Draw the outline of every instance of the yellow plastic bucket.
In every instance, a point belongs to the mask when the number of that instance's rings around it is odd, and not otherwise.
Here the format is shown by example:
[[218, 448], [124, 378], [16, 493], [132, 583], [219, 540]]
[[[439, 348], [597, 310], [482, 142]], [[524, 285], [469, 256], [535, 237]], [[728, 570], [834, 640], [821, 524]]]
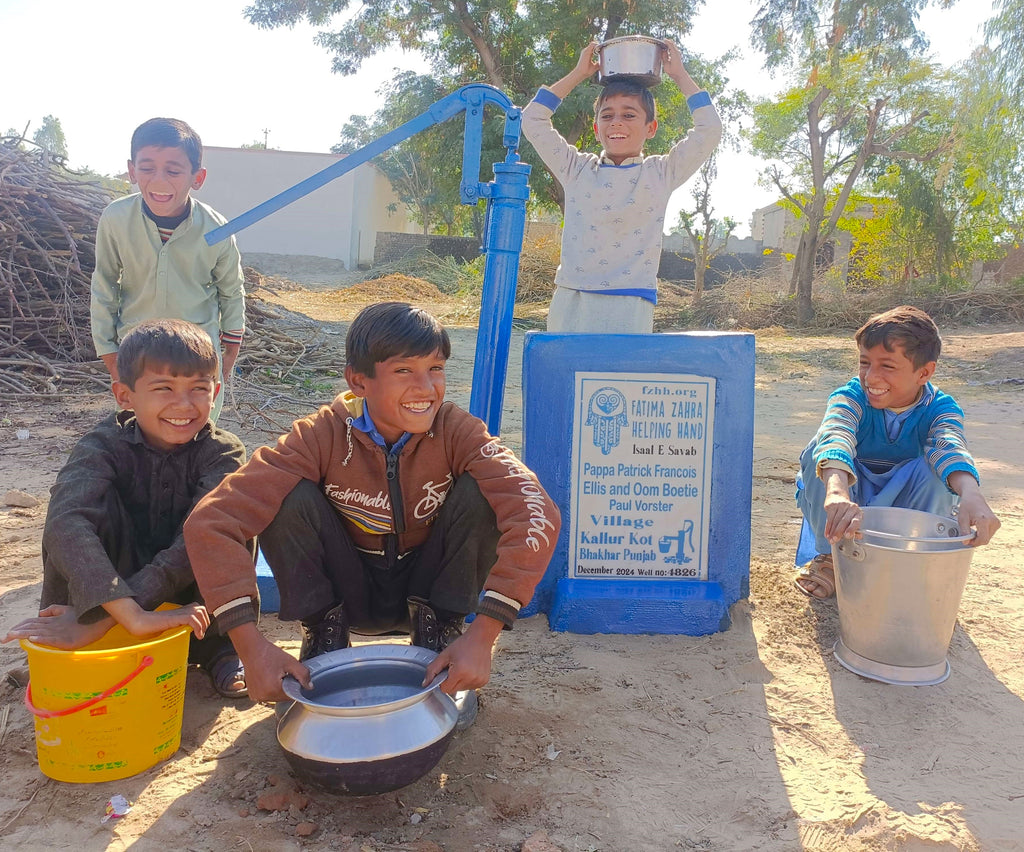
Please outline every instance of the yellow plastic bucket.
[[101, 639], [78, 650], [66, 651], [22, 640], [28, 659], [30, 680], [24, 702], [34, 717], [39, 770], [52, 779], [69, 782], [100, 782], [132, 776], [171, 756], [180, 745], [190, 628], [174, 627], [142, 643], [117, 624]]

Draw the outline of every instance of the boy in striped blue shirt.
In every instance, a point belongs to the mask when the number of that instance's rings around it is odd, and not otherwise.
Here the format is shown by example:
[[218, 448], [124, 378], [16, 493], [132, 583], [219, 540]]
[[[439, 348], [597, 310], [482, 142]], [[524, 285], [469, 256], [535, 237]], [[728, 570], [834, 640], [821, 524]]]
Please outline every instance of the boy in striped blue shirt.
[[915, 307], [901, 306], [871, 317], [854, 335], [860, 354], [859, 375], [831, 394], [821, 426], [801, 455], [797, 502], [814, 534], [818, 554], [798, 572], [794, 585], [809, 597], [828, 598], [836, 591], [831, 545], [858, 534], [862, 517], [861, 506], [903, 507], [948, 516], [956, 510], [962, 529], [975, 528], [972, 545], [986, 544], [1001, 525], [981, 493], [978, 473], [966, 444], [963, 412], [954, 399], [931, 384], [941, 348], [939, 332], [931, 317]]

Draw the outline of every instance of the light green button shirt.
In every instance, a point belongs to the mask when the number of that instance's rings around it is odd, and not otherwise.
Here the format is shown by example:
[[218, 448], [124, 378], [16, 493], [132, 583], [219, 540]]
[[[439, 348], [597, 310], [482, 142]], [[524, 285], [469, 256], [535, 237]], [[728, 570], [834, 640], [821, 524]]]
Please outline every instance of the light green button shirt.
[[162, 243], [156, 224], [144, 213], [140, 193], [114, 200], [103, 212], [98, 223], [96, 242], [96, 265], [91, 282], [91, 327], [96, 353], [100, 356], [116, 352], [119, 343], [133, 327], [149, 319], [182, 319], [200, 325], [220, 349], [220, 331], [235, 332], [244, 329], [244, 279], [241, 260], [234, 237], [208, 247], [203, 235], [227, 220], [207, 205], [192, 198], [192, 214], [176, 228], [167, 243]]

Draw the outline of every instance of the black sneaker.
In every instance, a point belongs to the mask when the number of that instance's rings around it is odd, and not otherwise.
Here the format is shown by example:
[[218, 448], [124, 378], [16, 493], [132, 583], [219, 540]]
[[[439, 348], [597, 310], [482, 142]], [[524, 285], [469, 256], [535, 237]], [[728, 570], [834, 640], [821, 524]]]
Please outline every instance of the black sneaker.
[[350, 640], [348, 619], [344, 611], [343, 605], [339, 604], [328, 611], [318, 623], [312, 624], [305, 622], [301, 623], [303, 637], [300, 651], [299, 660], [303, 661], [329, 652], [349, 647]]
[[[425, 599], [411, 596], [408, 600], [410, 619], [410, 641], [412, 645], [425, 648], [439, 653], [461, 636], [464, 628], [464, 619], [439, 619], [433, 609]], [[458, 691], [453, 697], [459, 714], [455, 729], [460, 732], [470, 727], [474, 722], [478, 713], [478, 698], [476, 690]]]
[[463, 634], [464, 618], [446, 619], [439, 619], [435, 611], [425, 599], [417, 597], [409, 597], [407, 601], [410, 621], [410, 641], [412, 645], [425, 648], [438, 653], [442, 651]]

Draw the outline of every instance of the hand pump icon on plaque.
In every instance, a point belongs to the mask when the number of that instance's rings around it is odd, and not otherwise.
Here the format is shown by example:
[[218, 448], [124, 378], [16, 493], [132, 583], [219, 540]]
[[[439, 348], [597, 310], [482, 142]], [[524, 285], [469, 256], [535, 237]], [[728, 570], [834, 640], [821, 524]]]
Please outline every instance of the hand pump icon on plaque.
[[[682, 527], [675, 536], [664, 535], [659, 539], [659, 549], [662, 554], [670, 554], [665, 556], [663, 561], [667, 563], [685, 564], [692, 561], [692, 557], [687, 554], [687, 544], [690, 554], [695, 553], [693, 538], [694, 521], [689, 518], [683, 522]], [[670, 552], [674, 543], [677, 549], [674, 554]]]

